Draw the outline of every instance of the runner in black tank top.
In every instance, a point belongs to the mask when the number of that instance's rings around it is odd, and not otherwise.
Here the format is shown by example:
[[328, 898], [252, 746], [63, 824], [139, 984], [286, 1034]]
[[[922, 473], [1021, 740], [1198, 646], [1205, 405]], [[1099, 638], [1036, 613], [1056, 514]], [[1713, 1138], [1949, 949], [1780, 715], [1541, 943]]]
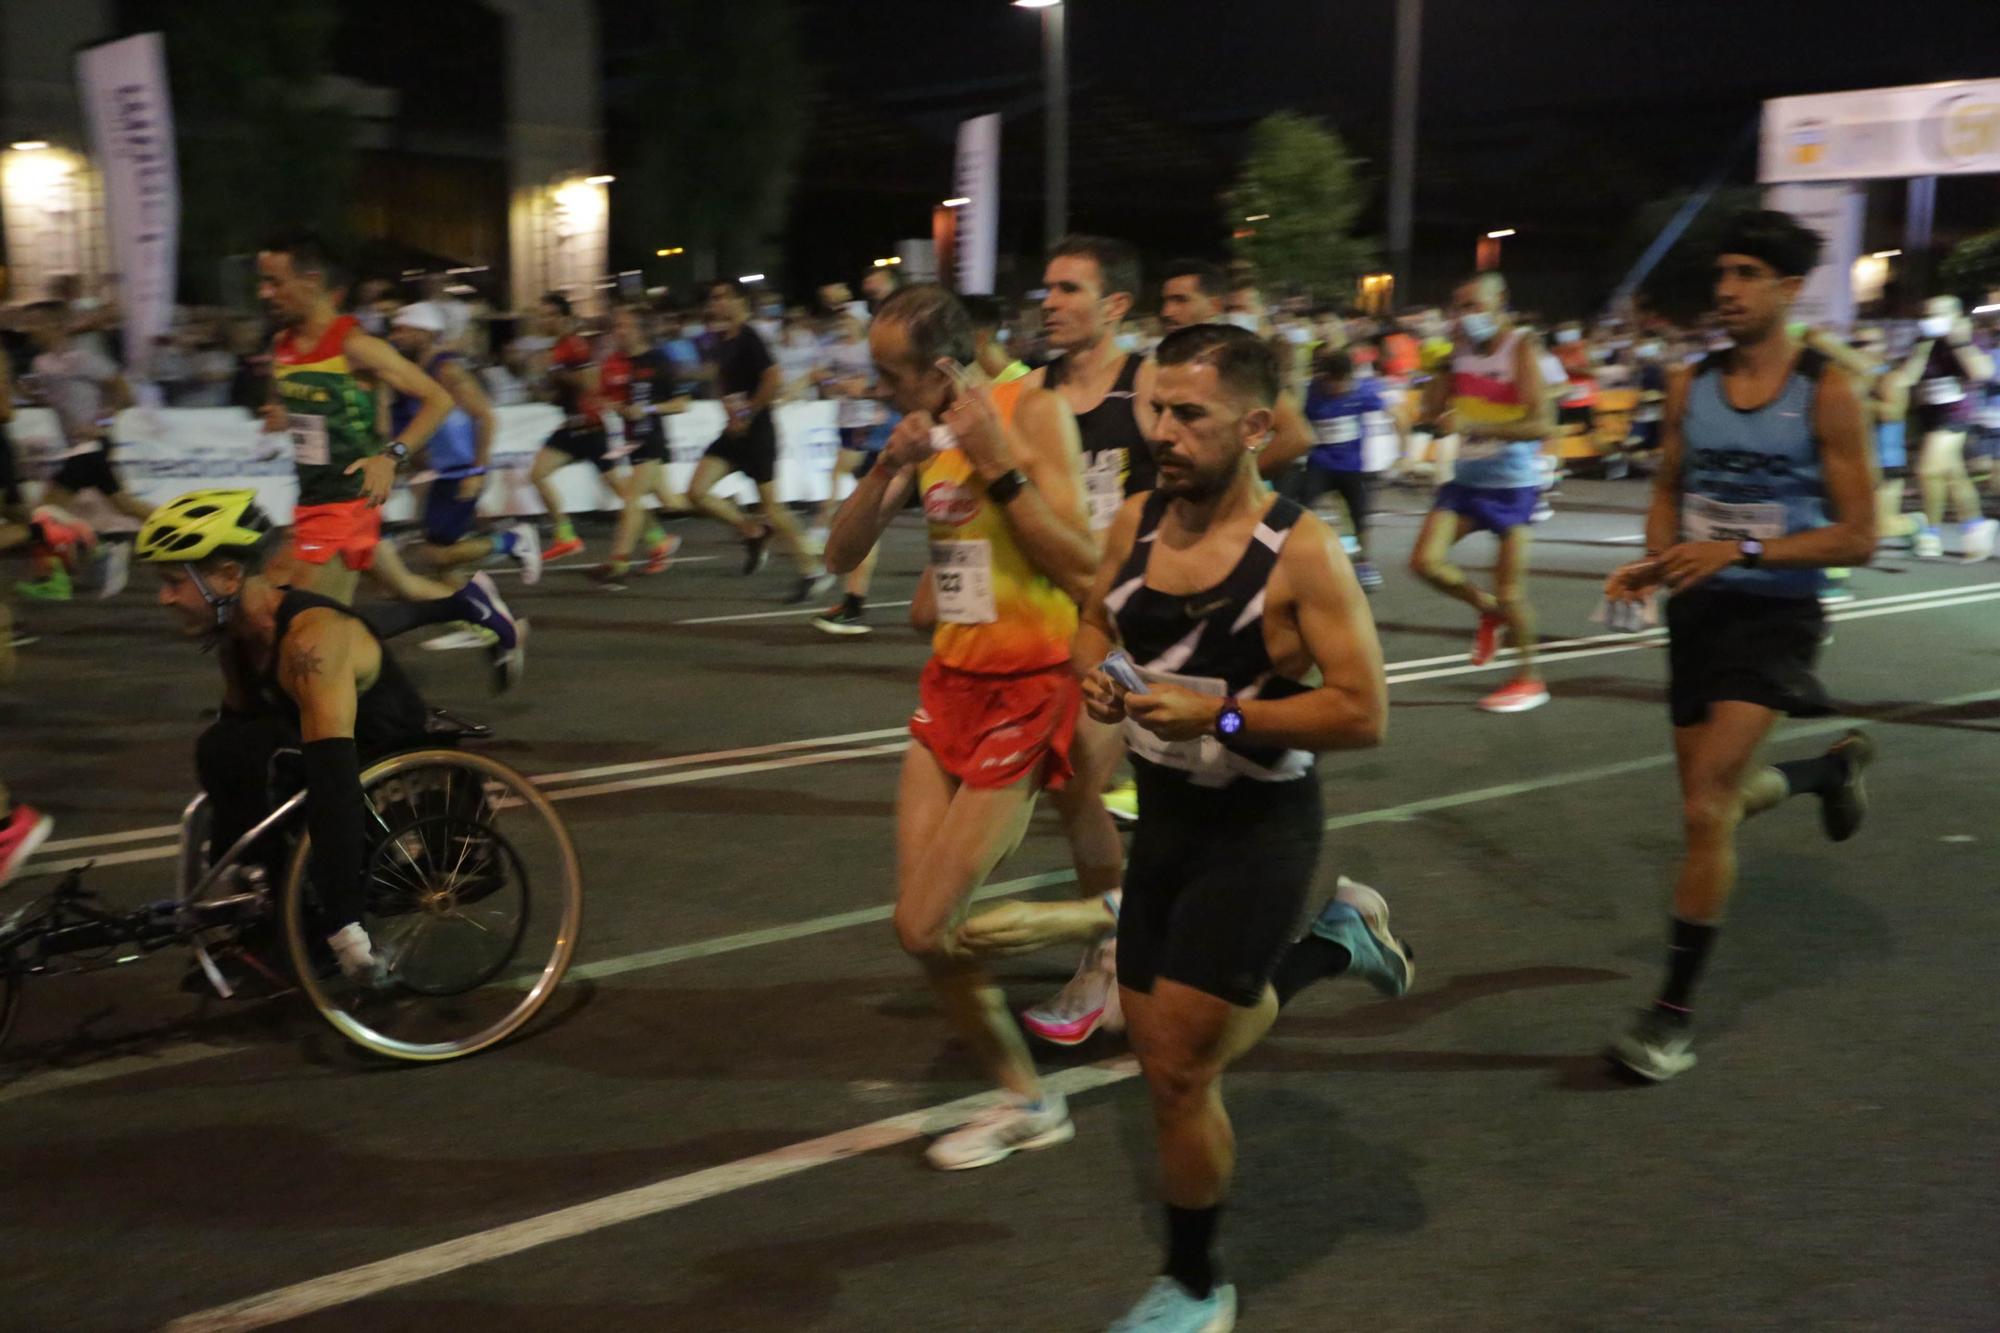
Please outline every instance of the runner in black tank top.
[[1294, 939], [1317, 865], [1323, 826], [1314, 752], [1377, 745], [1386, 719], [1386, 683], [1366, 600], [1332, 532], [1294, 502], [1267, 494], [1253, 452], [1271, 434], [1280, 374], [1272, 349], [1241, 329], [1206, 324], [1172, 333], [1161, 345], [1152, 393], [1161, 410], [1153, 435], [1158, 488], [1119, 510], [1078, 637], [1075, 661], [1099, 661], [1120, 641], [1146, 688], [1130, 693], [1101, 668], [1089, 671], [1083, 688], [1095, 719], [1123, 723], [1142, 791], [1119, 926], [1117, 974], [1127, 1022], [1153, 1097], [1169, 1245], [1164, 1271], [1132, 1317], [1132, 1326], [1233, 1327], [1234, 1291], [1217, 1273], [1213, 1238], [1232, 1168], [1231, 1132], [1215, 1086], [1226, 1067], [1256, 1044], [1282, 1002], [1321, 977], [1349, 972], [1393, 996], [1407, 989], [1412, 969], [1378, 893], [1344, 881], [1303, 939]]
[[[1116, 505], [1110, 507], [1100, 522], [1098, 504], [1099, 486], [1107, 497], [1114, 494], [1122, 498], [1152, 490], [1156, 476], [1150, 448], [1139, 425], [1135, 408], [1136, 384], [1144, 357], [1127, 353], [1114, 385], [1094, 408], [1076, 413], [1094, 528], [1105, 527]], [[1067, 356], [1051, 363], [1045, 371], [1045, 386], [1056, 390], [1066, 381]]]
[[[375, 683], [357, 695], [354, 728], [356, 748], [365, 763], [422, 742], [428, 711], [424, 701], [385, 645], [381, 650], [381, 664]], [[270, 663], [258, 678], [259, 700], [296, 734], [299, 727], [299, 707], [278, 681], [278, 666], [282, 659], [284, 642], [298, 616], [309, 610], [324, 609], [355, 621], [375, 634], [367, 620], [336, 600], [315, 593], [294, 589], [286, 591], [276, 610]]]

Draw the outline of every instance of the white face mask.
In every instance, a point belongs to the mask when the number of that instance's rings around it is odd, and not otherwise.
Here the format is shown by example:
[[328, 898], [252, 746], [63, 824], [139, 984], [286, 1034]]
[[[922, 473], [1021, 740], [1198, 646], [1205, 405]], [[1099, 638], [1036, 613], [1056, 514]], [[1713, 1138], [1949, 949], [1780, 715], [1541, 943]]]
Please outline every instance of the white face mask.
[[1577, 342], [1581, 336], [1579, 331], [1572, 329], [1558, 329], [1554, 335], [1554, 341], [1559, 344], [1568, 344]]
[[1475, 343], [1484, 343], [1492, 339], [1498, 332], [1498, 319], [1488, 312], [1472, 312], [1460, 316], [1458, 322], [1460, 331], [1470, 340]]
[[1922, 336], [1928, 339], [1937, 339], [1943, 337], [1949, 333], [1953, 322], [1949, 316], [1925, 316], [1919, 323], [1919, 330]]

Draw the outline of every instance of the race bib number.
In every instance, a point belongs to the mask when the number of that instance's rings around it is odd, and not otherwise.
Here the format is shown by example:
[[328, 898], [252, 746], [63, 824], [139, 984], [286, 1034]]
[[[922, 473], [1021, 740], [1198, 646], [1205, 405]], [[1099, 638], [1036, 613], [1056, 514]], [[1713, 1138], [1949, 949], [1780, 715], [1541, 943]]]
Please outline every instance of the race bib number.
[[[1125, 724], [1125, 738], [1132, 753], [1159, 764], [1189, 773], [1195, 785], [1217, 787], [1228, 784], [1235, 776], [1226, 763], [1226, 752], [1219, 738], [1209, 735], [1182, 741], [1167, 741], [1128, 718]], [[1139, 672], [1148, 682], [1175, 685], [1193, 692], [1214, 697], [1225, 697], [1228, 692], [1226, 681], [1220, 678], [1186, 676], [1142, 667]]]
[[1963, 401], [1965, 397], [1963, 386], [1954, 378], [1935, 378], [1919, 382], [1916, 397], [1920, 405], [1930, 407], [1952, 405]]
[[998, 620], [992, 584], [991, 544], [983, 539], [949, 541], [933, 541], [930, 546], [933, 584], [939, 621], [951, 624], [989, 624]]
[[1317, 443], [1324, 445], [1339, 445], [1353, 443], [1361, 438], [1361, 419], [1356, 416], [1339, 416], [1317, 420], [1313, 424]]
[[324, 417], [312, 414], [290, 413], [288, 417], [288, 433], [291, 437], [296, 466], [325, 466], [331, 462], [327, 423]]
[[1124, 458], [1121, 450], [1109, 450], [1085, 455], [1084, 478], [1090, 525], [1093, 532], [1102, 531], [1112, 524], [1124, 501]]
[[1784, 505], [1776, 503], [1725, 503], [1694, 495], [1685, 495], [1682, 504], [1682, 539], [1690, 541], [1716, 541], [1739, 542], [1752, 539], [1763, 541], [1785, 536], [1787, 529]]

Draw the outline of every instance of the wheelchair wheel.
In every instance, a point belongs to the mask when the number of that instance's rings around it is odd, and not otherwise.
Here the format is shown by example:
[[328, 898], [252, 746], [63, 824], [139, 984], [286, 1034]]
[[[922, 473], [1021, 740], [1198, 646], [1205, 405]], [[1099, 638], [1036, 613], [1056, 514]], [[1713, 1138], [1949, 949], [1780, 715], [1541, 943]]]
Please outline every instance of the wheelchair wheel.
[[368, 883], [363, 924], [387, 970], [386, 983], [371, 988], [348, 982], [333, 968], [309, 879], [309, 838], [301, 837], [291, 859], [282, 894], [285, 937], [302, 989], [324, 1018], [359, 1047], [412, 1062], [446, 1060], [478, 1052], [514, 1034], [547, 1003], [571, 962], [581, 919], [581, 872], [567, 830], [549, 802], [527, 778], [504, 764], [476, 752], [440, 749], [398, 754], [372, 767], [361, 777], [369, 826]]

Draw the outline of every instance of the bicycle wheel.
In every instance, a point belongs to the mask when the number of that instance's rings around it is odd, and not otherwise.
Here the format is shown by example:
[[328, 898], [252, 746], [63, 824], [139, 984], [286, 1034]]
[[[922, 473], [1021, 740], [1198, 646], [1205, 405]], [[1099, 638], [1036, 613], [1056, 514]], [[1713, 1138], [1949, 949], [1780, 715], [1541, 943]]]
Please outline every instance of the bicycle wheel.
[[327, 1022], [357, 1045], [385, 1056], [414, 1061], [448, 1060], [480, 1051], [514, 1034], [544, 1006], [566, 972], [575, 948], [582, 908], [581, 872], [567, 830], [549, 802], [526, 777], [494, 759], [471, 751], [425, 750], [393, 756], [362, 775], [370, 836], [364, 927], [388, 970], [385, 986], [362, 987], [340, 978], [324, 945], [309, 877], [309, 838], [300, 838], [282, 888], [285, 938], [303, 990]]

